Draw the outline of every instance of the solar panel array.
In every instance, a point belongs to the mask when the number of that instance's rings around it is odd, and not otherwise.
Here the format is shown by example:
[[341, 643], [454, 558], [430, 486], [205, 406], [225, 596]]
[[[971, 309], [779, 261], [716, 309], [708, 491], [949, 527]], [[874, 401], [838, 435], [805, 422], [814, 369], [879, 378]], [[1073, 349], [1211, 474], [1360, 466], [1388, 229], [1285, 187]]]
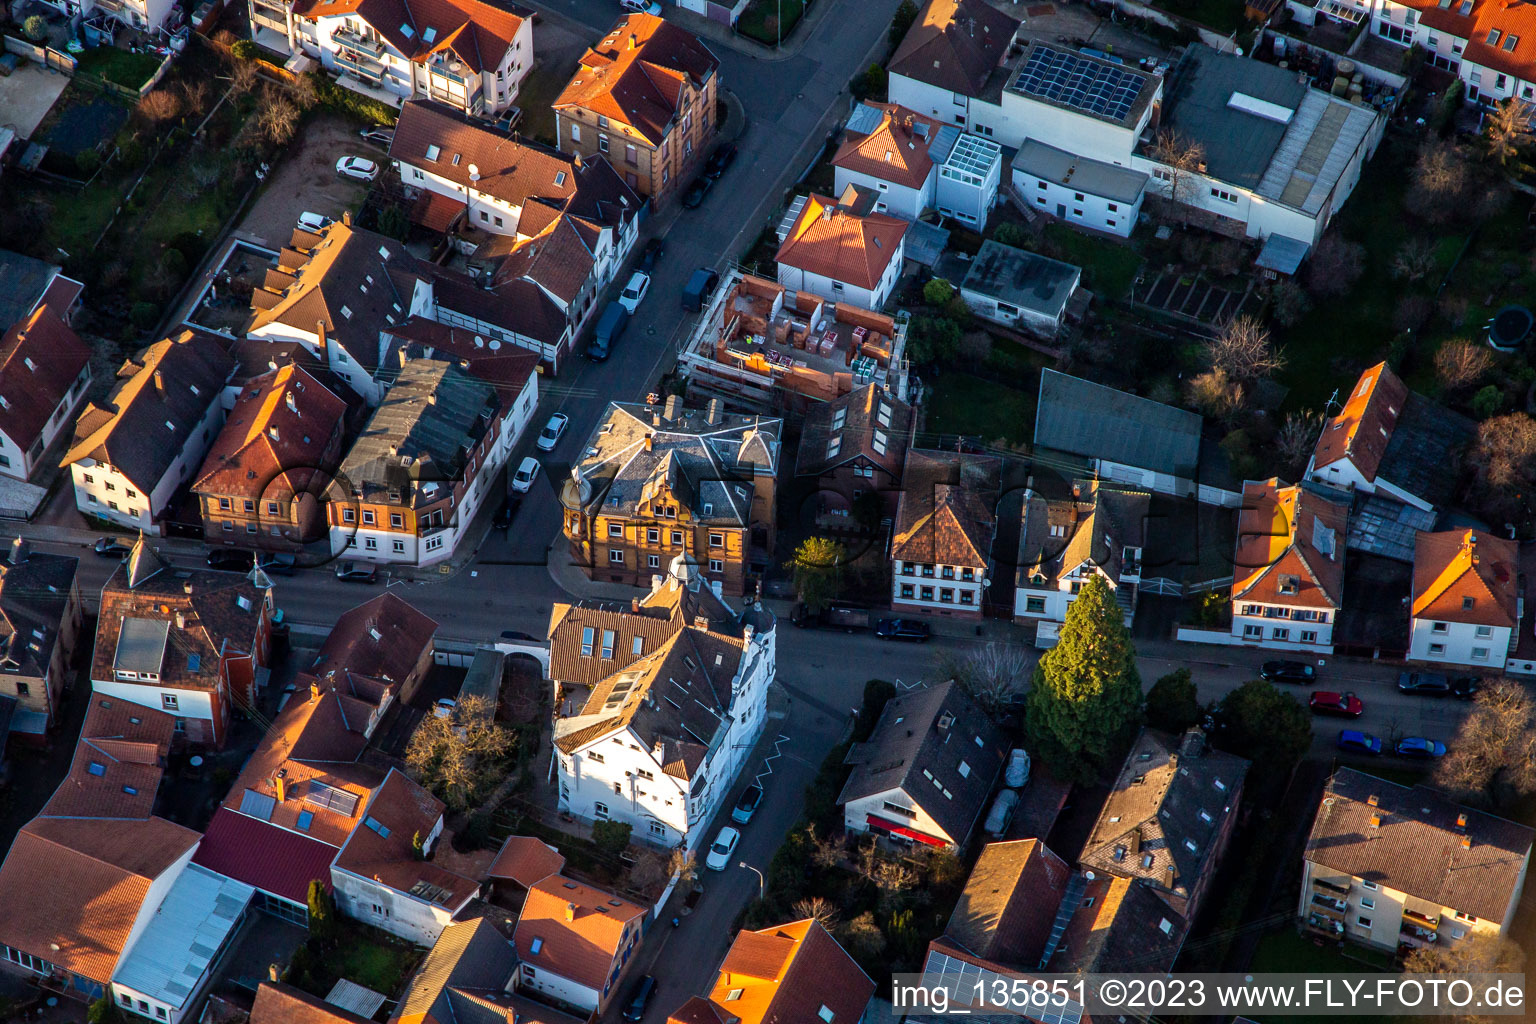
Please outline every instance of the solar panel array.
[[1004, 1005], [1011, 997], [1014, 979], [1031, 977], [1026, 974], [1001, 974], [933, 949], [928, 955], [922, 975], [922, 986], [931, 990], [944, 989], [949, 993], [951, 1013], [957, 1012], [956, 1008], [972, 1008], [958, 1011], [966, 1013], [968, 1024], [1017, 1024], [1025, 1018], [1047, 1024], [1080, 1024], [1083, 1014], [1082, 1005], [1070, 999], [1051, 998], [1042, 1000], [1046, 1005]]
[[1147, 75], [1075, 53], [1060, 51], [1047, 46], [1036, 45], [1014, 80], [1013, 87], [1018, 92], [1064, 105], [1114, 121], [1126, 119], [1147, 81]]

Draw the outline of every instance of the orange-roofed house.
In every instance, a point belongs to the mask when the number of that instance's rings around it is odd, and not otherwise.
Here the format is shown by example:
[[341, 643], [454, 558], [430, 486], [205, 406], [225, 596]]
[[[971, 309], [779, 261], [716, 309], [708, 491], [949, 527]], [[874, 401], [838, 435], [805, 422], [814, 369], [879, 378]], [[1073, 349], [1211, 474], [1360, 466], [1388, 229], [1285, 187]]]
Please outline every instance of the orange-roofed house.
[[778, 283], [790, 289], [808, 292], [830, 300], [878, 311], [885, 305], [903, 269], [907, 221], [876, 211], [878, 193], [850, 185], [835, 200], [815, 193], [794, 201], [780, 226], [780, 247], [776, 255]]
[[1475, 530], [1419, 532], [1415, 543], [1410, 615], [1411, 633], [1409, 655], [1412, 660], [1501, 671], [1517, 640], [1519, 621], [1518, 543]]
[[833, 157], [836, 191], [840, 194], [850, 185], [880, 192], [876, 210], [913, 221], [933, 205], [939, 165], [944, 161], [962, 130], [895, 104], [866, 101], [855, 108], [844, 130], [844, 138]]
[[200, 503], [206, 542], [267, 550], [295, 551], [324, 534], [324, 491], [331, 484], [340, 455], [347, 403], [296, 364], [290, 363], [249, 381], [239, 394], [191, 489]]
[[1002, 463], [994, 457], [910, 449], [906, 459], [902, 492], [899, 497], [890, 554], [893, 577], [892, 610], [979, 618], [993, 559], [992, 547], [998, 530], [996, 512]]
[[46, 449], [72, 420], [73, 414], [84, 399], [91, 378], [90, 349], [50, 305], [39, 305], [29, 316], [8, 328], [0, 345], [0, 474], [26, 481], [36, 469]]
[[[1368, 22], [1370, 35], [1403, 48], [1420, 47], [1431, 65], [1459, 76], [1466, 88], [1465, 98], [1468, 103], [1488, 104], [1508, 99], [1536, 101], [1536, 16], [1528, 5], [1506, 0], [1405, 0], [1399, 4], [1381, 0], [1362, 0], [1348, 9]], [[1315, 18], [1311, 8], [1303, 7], [1304, 11]]]
[[634, 12], [620, 19], [611, 30], [583, 55], [571, 80], [553, 104], [560, 151], [587, 157], [603, 154], [637, 194], [659, 198], [686, 184], [688, 168], [704, 155], [715, 135], [719, 60], [697, 37], [658, 16]]
[[1235, 552], [1232, 603], [1231, 642], [1289, 651], [1331, 653], [1333, 628], [1342, 605], [1347, 505], [1328, 496], [1326, 491], [1306, 484], [1284, 485], [1273, 479], [1245, 483]]
[[[760, 930], [739, 932], [725, 957], [708, 1001], [721, 1011], [721, 1020], [735, 1019], [745, 1024], [855, 1024], [862, 1020], [875, 989], [875, 984], [823, 926], [811, 918]], [[685, 1005], [691, 1019], [702, 1019], [701, 1008]]]
[[513, 938], [522, 970], [517, 988], [563, 1009], [584, 1015], [606, 1008], [642, 935], [647, 909], [605, 891], [555, 873], [531, 885]]

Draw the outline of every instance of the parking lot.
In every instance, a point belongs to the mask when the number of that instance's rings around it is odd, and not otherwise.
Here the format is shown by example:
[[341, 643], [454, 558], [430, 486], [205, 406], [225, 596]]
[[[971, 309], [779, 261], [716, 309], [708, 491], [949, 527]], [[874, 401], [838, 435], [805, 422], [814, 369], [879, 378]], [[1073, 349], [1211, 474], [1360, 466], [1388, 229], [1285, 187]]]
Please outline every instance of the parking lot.
[[315, 119], [293, 145], [293, 150], [279, 166], [238, 229], [271, 248], [278, 249], [287, 244], [299, 214], [312, 211], [339, 220], [343, 212], [357, 212], [368, 189], [363, 183], [339, 177], [334, 169], [337, 158], [350, 155], [363, 156], [385, 166], [387, 158], [384, 149], [360, 139], [352, 122], [336, 117], [322, 116]]
[[10, 76], [0, 78], [0, 125], [13, 126], [21, 139], [29, 139], [68, 84], [69, 78], [61, 73], [50, 71], [31, 61], [24, 61]]

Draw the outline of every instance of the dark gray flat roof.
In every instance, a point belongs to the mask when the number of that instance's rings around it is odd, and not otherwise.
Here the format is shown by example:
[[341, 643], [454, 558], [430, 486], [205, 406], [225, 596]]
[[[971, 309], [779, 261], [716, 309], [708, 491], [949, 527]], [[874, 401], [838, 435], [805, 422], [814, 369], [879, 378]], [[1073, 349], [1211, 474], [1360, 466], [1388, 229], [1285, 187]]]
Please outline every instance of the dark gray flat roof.
[[962, 289], [999, 299], [1016, 306], [1059, 319], [1080, 279], [1081, 271], [1076, 266], [987, 240], [973, 260], [962, 284]]
[[1135, 203], [1145, 189], [1149, 176], [1142, 172], [1077, 155], [1029, 138], [1023, 143], [1013, 161], [1013, 168], [1035, 177], [1106, 199], [1129, 204]]
[[1034, 445], [1154, 471], [1185, 476], [1192, 475], [1199, 461], [1201, 416], [1050, 369], [1042, 370], [1036, 421]]
[[170, 625], [169, 620], [154, 620], [135, 618], [124, 618], [115, 652], [113, 668], [120, 671], [161, 673]]

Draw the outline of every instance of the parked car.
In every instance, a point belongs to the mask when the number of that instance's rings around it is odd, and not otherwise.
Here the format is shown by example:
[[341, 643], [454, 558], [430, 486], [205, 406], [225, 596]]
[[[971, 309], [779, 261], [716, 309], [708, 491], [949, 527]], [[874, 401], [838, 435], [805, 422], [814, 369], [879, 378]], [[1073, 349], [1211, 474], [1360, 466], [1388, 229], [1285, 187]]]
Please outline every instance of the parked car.
[[705, 300], [714, 290], [721, 278], [718, 272], [709, 268], [699, 268], [693, 272], [682, 293], [682, 305], [685, 310], [695, 312], [701, 311]]
[[629, 317], [629, 311], [620, 301], [612, 301], [605, 309], [599, 320], [586, 352], [588, 358], [598, 362], [607, 359], [613, 347], [623, 337]]
[[732, 163], [737, 153], [737, 148], [734, 143], [726, 142], [716, 148], [706, 162], [703, 172], [709, 179], [718, 179]]
[[524, 493], [528, 492], [537, 478], [541, 468], [537, 460], [531, 456], [524, 458], [512, 478], [511, 486], [514, 491]]
[[740, 833], [734, 827], [726, 826], [719, 831], [715, 840], [710, 847], [705, 862], [706, 868], [717, 871], [723, 871], [728, 867], [733, 853], [740, 841]]
[[683, 206], [688, 209], [695, 209], [702, 204], [713, 186], [713, 180], [702, 174], [693, 181], [684, 194], [681, 201]]
[[656, 987], [656, 980], [653, 976], [647, 975], [639, 979], [632, 990], [630, 998], [623, 1012], [623, 1019], [632, 1023], [641, 1021]]
[[499, 530], [508, 530], [511, 526], [522, 501], [522, 496], [514, 491], [503, 503], [495, 514], [493, 521], [494, 527]]
[[344, 561], [337, 564], [335, 571], [336, 578], [340, 581], [373, 584], [377, 578], [377, 566], [372, 563], [362, 562]]
[[310, 211], [302, 212], [297, 220], [297, 227], [318, 234], [333, 222], [332, 218]]
[[335, 168], [338, 175], [361, 181], [372, 181], [379, 174], [379, 165], [373, 161], [365, 158], [353, 156], [348, 156], [338, 159]]
[[1446, 745], [1438, 741], [1423, 737], [1406, 737], [1395, 745], [1394, 752], [1397, 756], [1409, 758], [1431, 760], [1443, 757], [1446, 752]]
[[115, 538], [103, 537], [94, 542], [93, 549], [98, 556], [112, 558], [124, 558], [131, 552], [131, 545]]
[[617, 301], [621, 305], [632, 315], [648, 291], [650, 280], [649, 276], [643, 272], [637, 270], [631, 276]]
[[931, 630], [927, 624], [916, 620], [893, 618], [882, 618], [875, 624], [874, 631], [876, 637], [885, 640], [899, 640], [911, 642], [928, 642]]
[[206, 557], [206, 564], [210, 569], [239, 572], [249, 572], [255, 563], [255, 556], [253, 552], [246, 550], [226, 548], [216, 548], [209, 551]]
[[654, 268], [664, 252], [665, 246], [662, 238], [651, 238], [642, 250], [637, 263], [637, 268], [642, 271], [650, 273]]
[[841, 630], [849, 633], [870, 628], [871, 616], [869, 608], [842, 602], [835, 602], [827, 605], [817, 612], [812, 612], [802, 603], [797, 602], [791, 611], [791, 621], [798, 629], [815, 627]]
[[553, 414], [540, 434], [537, 441], [537, 446], [540, 450], [549, 451], [554, 449], [567, 426], [569, 422], [569, 417], [562, 413]]
[[1399, 674], [1397, 685], [1400, 692], [1424, 696], [1437, 697], [1449, 696], [1452, 692], [1451, 682], [1444, 674], [1404, 671]]
[[359, 134], [363, 140], [388, 149], [392, 143], [394, 133], [393, 129], [377, 128], [360, 129]]
[[1350, 752], [1374, 755], [1380, 755], [1382, 751], [1382, 742], [1378, 737], [1357, 730], [1345, 729], [1340, 732], [1336, 744], [1338, 749]]
[[1462, 676], [1451, 679], [1451, 695], [1460, 700], [1473, 700], [1480, 689], [1481, 678], [1474, 676]]
[[1031, 766], [1031, 760], [1024, 748], [1014, 748], [1010, 753], [1004, 772], [1005, 785], [1010, 788], [1017, 789], [1022, 788], [1029, 781]]
[[275, 553], [265, 556], [260, 563], [261, 567], [267, 575], [293, 576], [297, 568], [297, 560], [295, 555], [291, 553]]
[[1019, 791], [1012, 789], [1004, 789], [999, 792], [992, 805], [984, 824], [984, 829], [988, 835], [994, 838], [1000, 837], [1006, 832], [1020, 800]]
[[742, 824], [749, 822], [763, 799], [764, 792], [760, 785], [753, 784], [746, 789], [732, 811], [732, 821]]
[[1260, 674], [1263, 679], [1272, 682], [1282, 682], [1300, 684], [1310, 684], [1316, 682], [1317, 675], [1315, 666], [1299, 661], [1282, 660], [1265, 662], [1262, 666]]
[[1340, 693], [1325, 691], [1313, 691], [1310, 696], [1309, 707], [1314, 714], [1350, 717], [1359, 717], [1364, 711], [1363, 703], [1352, 692]]
[[660, 17], [663, 12], [662, 5], [656, 0], [621, 0], [621, 8], [631, 13], [642, 13]]
[[450, 719], [455, 711], [457, 705], [455, 699], [449, 698], [441, 698], [434, 702], [432, 713], [434, 717], [441, 719]]

